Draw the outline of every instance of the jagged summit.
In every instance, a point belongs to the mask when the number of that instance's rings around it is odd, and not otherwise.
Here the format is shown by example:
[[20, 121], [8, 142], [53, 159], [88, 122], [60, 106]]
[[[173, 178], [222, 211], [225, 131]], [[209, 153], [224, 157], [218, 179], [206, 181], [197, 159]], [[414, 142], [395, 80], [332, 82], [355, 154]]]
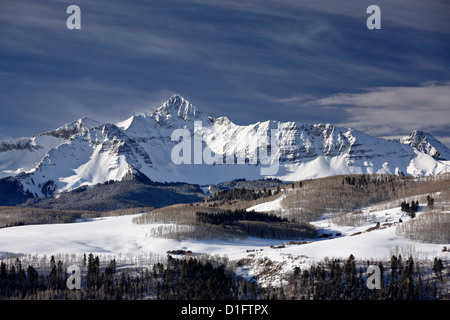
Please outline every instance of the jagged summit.
[[72, 135], [82, 133], [87, 130], [94, 128], [100, 125], [100, 123], [94, 120], [87, 117], [84, 117], [70, 123], [67, 123], [61, 126], [56, 129], [43, 133], [43, 134], [60, 138], [67, 139], [71, 137]]
[[399, 140], [400, 143], [412, 146], [423, 153], [427, 154], [434, 158], [438, 160], [450, 160], [450, 149], [446, 146], [440, 142], [430, 134], [426, 132], [419, 130], [415, 130], [407, 136], [401, 137]]
[[195, 106], [179, 94], [175, 94], [162, 105], [153, 112], [149, 114], [147, 113], [133, 116], [123, 121], [117, 123], [116, 125], [123, 130], [129, 135], [134, 138], [138, 137], [156, 135], [162, 136], [160, 130], [170, 130], [176, 128], [184, 128], [188, 127], [192, 129], [195, 121], [200, 121], [206, 125], [211, 125], [214, 123], [215, 119], [197, 110]]
[[159, 108], [156, 110], [163, 112], [167, 114], [171, 114], [175, 111], [177, 113], [182, 113], [186, 115], [189, 114], [195, 115], [196, 111], [196, 109], [189, 101], [178, 94], [175, 94], [170, 98]]
[[199, 120], [206, 121], [210, 122], [214, 120], [214, 119], [199, 111], [198, 111], [194, 105], [180, 95], [176, 94], [169, 99], [160, 107], [156, 111], [151, 114], [158, 122], [173, 122], [175, 118], [180, 119], [186, 121], [194, 121]]
[[98, 126], [102, 124], [99, 122], [88, 117], [84, 117], [82, 118], [81, 118], [76, 121], [80, 126], [83, 125], [88, 128], [90, 129]]

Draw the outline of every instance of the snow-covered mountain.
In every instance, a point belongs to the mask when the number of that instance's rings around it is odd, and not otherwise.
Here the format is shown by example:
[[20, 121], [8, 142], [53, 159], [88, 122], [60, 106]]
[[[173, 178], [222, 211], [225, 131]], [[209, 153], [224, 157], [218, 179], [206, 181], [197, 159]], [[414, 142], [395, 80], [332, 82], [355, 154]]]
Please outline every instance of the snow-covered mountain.
[[[426, 134], [426, 146], [422, 143], [418, 144], [413, 140], [392, 141], [373, 137], [357, 130], [325, 124], [305, 124], [297, 122], [265, 121], [246, 126], [236, 125], [225, 117], [213, 118], [199, 111], [188, 101], [176, 94], [154, 112], [135, 116], [115, 124], [102, 124], [85, 118], [52, 131], [28, 138], [0, 142], [0, 177], [13, 176], [23, 185], [24, 189], [39, 197], [46, 197], [84, 185], [92, 185], [112, 180], [121, 180], [130, 175], [143, 175], [153, 181], [164, 182], [185, 182], [202, 185], [207, 185], [241, 178], [258, 179], [270, 176], [289, 181], [340, 174], [375, 173], [417, 175], [432, 175], [450, 171], [450, 166], [441, 159], [450, 159], [445, 152], [441, 154], [441, 143]], [[264, 169], [271, 174], [265, 177]], [[181, 158], [184, 162], [179, 164]]]
[[64, 143], [67, 143], [72, 135], [80, 134], [100, 124], [96, 121], [88, 118], [84, 118], [62, 126], [54, 130], [36, 135], [29, 138], [22, 138], [0, 141], [0, 178], [6, 177], [24, 172], [33, 170], [51, 149], [55, 148]]
[[412, 132], [407, 136], [399, 138], [400, 143], [409, 145], [417, 149], [422, 152], [427, 154], [438, 160], [450, 160], [450, 149], [428, 133], [417, 130]]

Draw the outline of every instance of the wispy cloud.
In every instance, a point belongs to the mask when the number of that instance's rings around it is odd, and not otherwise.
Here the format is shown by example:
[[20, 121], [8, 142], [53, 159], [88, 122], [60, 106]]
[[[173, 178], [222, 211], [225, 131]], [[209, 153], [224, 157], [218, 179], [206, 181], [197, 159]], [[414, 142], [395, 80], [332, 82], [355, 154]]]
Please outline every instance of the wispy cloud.
[[[213, 116], [225, 115], [240, 123], [252, 123], [267, 119], [344, 123], [364, 126], [375, 132], [380, 130], [385, 120], [373, 111], [373, 127], [363, 119], [368, 107], [363, 104], [356, 107], [356, 103], [377, 95], [387, 97], [395, 92], [405, 100], [400, 88], [432, 88], [430, 84], [420, 86], [416, 84], [431, 80], [448, 80], [449, 20], [446, 14], [449, 1], [435, 0], [431, 3], [417, 0], [378, 0], [382, 13], [382, 31], [370, 33], [365, 26], [366, 10], [371, 1], [344, 0], [337, 2], [326, 0], [305, 1], [291, 0], [155, 0], [151, 1], [77, 0], [82, 12], [82, 30], [70, 32], [65, 26], [67, 5], [74, 4], [69, 0], [3, 0], [0, 6], [0, 101], [2, 105], [1, 131], [10, 135], [41, 132], [39, 125], [47, 127], [87, 115], [100, 121], [116, 121], [137, 113], [151, 111], [175, 92], [184, 95], [203, 111]], [[364, 88], [375, 88], [352, 95], [332, 95], [339, 92], [356, 92]], [[318, 97], [328, 97], [329, 104], [317, 104]], [[406, 112], [399, 106], [391, 109], [392, 114]], [[338, 97], [347, 104], [337, 107]], [[388, 107], [370, 107], [387, 111]], [[435, 118], [440, 109], [431, 112]], [[418, 126], [410, 119], [408, 125]]]
[[404, 134], [416, 129], [432, 132], [450, 133], [449, 121], [450, 117], [450, 82], [433, 82], [414, 87], [382, 87], [372, 88], [360, 93], [342, 93], [316, 100], [317, 104], [331, 108], [343, 108], [347, 117], [340, 124], [362, 130], [374, 135], [383, 136]]
[[[250, 0], [246, 1], [238, 0], [219, 0], [215, 1], [205, 0], [193, 0], [194, 2], [225, 9], [264, 15], [283, 18], [298, 18], [298, 13], [306, 10], [318, 13], [355, 19], [365, 22], [366, 17], [365, 10], [374, 1], [366, 0], [361, 1], [349, 0], [344, 0], [336, 2], [325, 0], [306, 1], [290, 0], [273, 1], [269, 0]], [[395, 28], [401, 27], [432, 32], [440, 32], [447, 35], [450, 31], [449, 26], [448, 13], [450, 10], [450, 3], [446, 0], [435, 0], [431, 1], [413, 0], [377, 0], [376, 4], [382, 8], [382, 13], [383, 21]]]

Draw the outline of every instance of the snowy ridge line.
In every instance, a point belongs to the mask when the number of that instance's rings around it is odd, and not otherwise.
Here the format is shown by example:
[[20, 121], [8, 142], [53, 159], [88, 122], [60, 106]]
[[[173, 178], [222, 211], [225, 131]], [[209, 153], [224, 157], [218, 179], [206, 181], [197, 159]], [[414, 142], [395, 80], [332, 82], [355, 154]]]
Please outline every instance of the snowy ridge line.
[[[213, 118], [199, 111], [189, 101], [176, 94], [153, 113], [133, 116], [116, 124], [104, 124], [85, 118], [46, 133], [12, 143], [1, 142], [5, 149], [0, 154], [0, 177], [12, 176], [20, 182], [24, 190], [37, 197], [51, 197], [63, 191], [69, 191], [82, 186], [90, 186], [112, 180], [119, 181], [130, 175], [139, 174], [158, 182], [183, 182], [205, 186], [238, 179], [256, 180], [267, 177], [274, 177], [286, 182], [342, 174], [388, 174], [422, 176], [436, 175], [450, 171], [450, 162], [446, 160], [450, 151], [430, 135], [418, 132], [400, 141], [395, 141], [376, 138], [350, 128], [337, 127], [330, 124], [304, 124], [297, 122], [287, 122], [267, 121], [245, 126], [236, 125], [225, 117]], [[199, 164], [173, 163], [171, 153], [180, 141], [172, 141], [172, 135], [175, 129], [185, 129], [194, 134], [194, 122], [202, 122], [202, 149], [207, 146], [214, 154], [231, 159], [244, 159], [243, 164]], [[280, 166], [274, 175], [264, 176], [260, 172], [264, 165], [258, 161], [258, 142], [271, 136], [271, 130], [276, 130], [277, 158]]]

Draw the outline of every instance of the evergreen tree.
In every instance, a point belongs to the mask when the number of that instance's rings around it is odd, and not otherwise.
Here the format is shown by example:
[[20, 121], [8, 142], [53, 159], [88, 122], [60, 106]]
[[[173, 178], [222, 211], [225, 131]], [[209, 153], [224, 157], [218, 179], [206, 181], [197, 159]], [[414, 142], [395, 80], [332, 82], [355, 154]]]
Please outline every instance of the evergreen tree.
[[34, 294], [37, 292], [38, 286], [39, 275], [32, 265], [29, 265], [27, 269], [28, 285], [30, 292], [30, 294]]
[[54, 256], [52, 254], [50, 261], [51, 268], [49, 276], [49, 288], [55, 290], [57, 287], [57, 275], [56, 264]]
[[440, 280], [442, 280], [443, 276], [442, 275], [442, 271], [444, 268], [442, 261], [439, 257], [439, 259], [435, 257], [434, 260], [433, 270], [435, 273], [436, 277]]
[[427, 207], [431, 209], [434, 209], [434, 198], [433, 198], [429, 195], [427, 195]]
[[6, 288], [8, 283], [8, 275], [7, 268], [6, 264], [2, 261], [0, 265], [0, 297], [1, 297], [5, 296], [6, 292]]

